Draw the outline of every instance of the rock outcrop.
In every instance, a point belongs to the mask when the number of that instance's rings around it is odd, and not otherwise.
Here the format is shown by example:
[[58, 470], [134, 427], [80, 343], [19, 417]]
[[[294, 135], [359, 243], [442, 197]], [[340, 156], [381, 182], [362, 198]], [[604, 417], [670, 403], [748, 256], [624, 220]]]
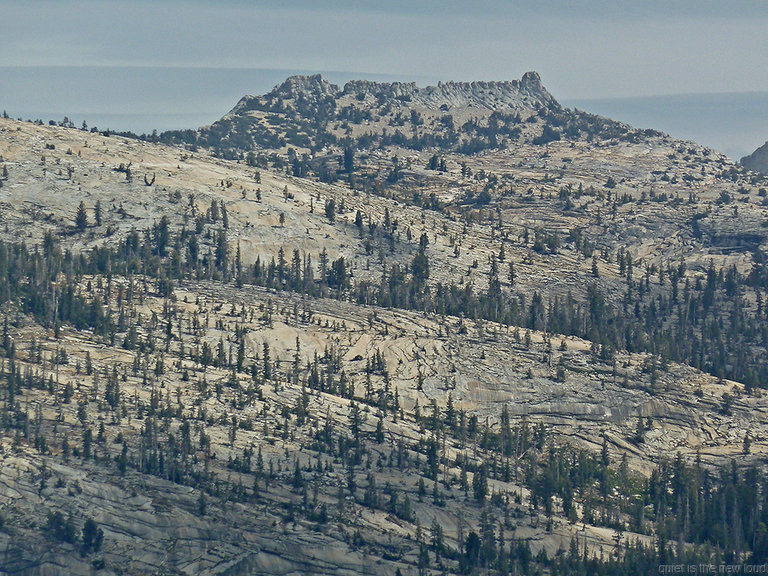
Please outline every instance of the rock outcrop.
[[389, 100], [397, 100], [402, 104], [424, 107], [431, 110], [441, 110], [445, 111], [455, 108], [486, 108], [490, 110], [501, 110], [514, 111], [535, 109], [541, 107], [559, 108], [559, 104], [543, 85], [537, 72], [527, 72], [520, 81], [478, 82], [440, 82], [435, 86], [419, 87], [414, 83], [382, 83], [366, 81], [352, 81], [345, 84], [342, 93], [346, 95], [359, 96], [371, 96], [378, 99]]
[[768, 174], [768, 142], [767, 142], [758, 148], [751, 154], [742, 158], [740, 162], [743, 166], [753, 171]]

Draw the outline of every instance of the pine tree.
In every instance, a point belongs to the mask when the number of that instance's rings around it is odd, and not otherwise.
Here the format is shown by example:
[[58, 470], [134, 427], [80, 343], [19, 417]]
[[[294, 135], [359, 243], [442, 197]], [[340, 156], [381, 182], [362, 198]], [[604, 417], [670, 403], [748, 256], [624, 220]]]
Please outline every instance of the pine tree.
[[476, 500], [480, 501], [484, 500], [487, 494], [488, 490], [487, 469], [485, 464], [483, 463], [476, 471], [473, 477], [472, 484], [474, 496]]
[[218, 232], [217, 237], [215, 255], [215, 263], [217, 268], [224, 273], [226, 273], [228, 258], [228, 247], [226, 233], [223, 229]]
[[331, 223], [335, 223], [336, 209], [336, 204], [334, 198], [326, 199], [325, 206], [325, 214], [328, 219]]
[[92, 518], [87, 518], [82, 529], [82, 548], [83, 554], [87, 554], [91, 552], [97, 552], [100, 550], [103, 540], [103, 531]]
[[349, 174], [354, 171], [354, 150], [350, 146], [346, 146], [344, 150], [343, 165], [344, 163], [344, 171]]
[[207, 509], [207, 499], [204, 491], [201, 491], [198, 499], [197, 506], [197, 511], [200, 516], [205, 516]]
[[84, 202], [81, 201], [78, 207], [75, 220], [75, 226], [78, 231], [81, 232], [85, 230], [88, 224], [87, 219], [87, 214]]

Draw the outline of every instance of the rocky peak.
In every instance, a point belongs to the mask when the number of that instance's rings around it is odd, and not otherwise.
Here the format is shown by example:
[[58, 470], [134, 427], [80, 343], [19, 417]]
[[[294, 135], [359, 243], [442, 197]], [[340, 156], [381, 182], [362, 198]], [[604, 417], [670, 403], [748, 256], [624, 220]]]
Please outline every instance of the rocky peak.
[[541, 81], [540, 75], [535, 71], [527, 71], [523, 76], [521, 80], [521, 86], [527, 88], [535, 90], [545, 90]]
[[[333, 131], [344, 122], [359, 126], [366, 125], [365, 132], [383, 139], [389, 127], [394, 132], [399, 127], [395, 120], [386, 118], [390, 111], [409, 113], [425, 113], [429, 116], [457, 115], [463, 124], [469, 116], [483, 124], [495, 111], [507, 117], [503, 131], [516, 140], [524, 128], [512, 126], [522, 119], [541, 110], [560, 113], [561, 107], [543, 85], [537, 72], [527, 72], [521, 79], [507, 81], [439, 82], [435, 85], [421, 87], [413, 82], [379, 82], [367, 80], [350, 80], [342, 88], [329, 82], [320, 75], [291, 76], [264, 95], [244, 97], [223, 119], [213, 140], [221, 140], [226, 134], [227, 144], [244, 150], [252, 146], [280, 149], [285, 143], [296, 147], [309, 148], [337, 141], [342, 135]], [[462, 140], [472, 140], [475, 151], [499, 146], [496, 136], [470, 137], [453, 133], [436, 124], [432, 136], [452, 139], [452, 143], [442, 145], [459, 149]], [[273, 130], [274, 122], [261, 125], [250, 117], [266, 114], [284, 115], [279, 121], [285, 125]], [[540, 137], [529, 129], [531, 139]], [[390, 109], [381, 115], [382, 107]]]
[[445, 105], [451, 107], [455, 106], [480, 107], [495, 110], [511, 109], [516, 110], [551, 106], [560, 107], [552, 95], [543, 87], [539, 75], [535, 72], [527, 72], [521, 80], [500, 81], [448, 82], [420, 89], [417, 97], [425, 106], [438, 108]]
[[346, 83], [343, 90], [343, 95], [369, 95], [387, 100], [396, 99], [403, 99], [407, 100], [410, 96], [419, 90], [416, 84], [412, 82], [408, 83], [396, 82], [389, 83], [364, 80], [354, 80]]
[[270, 92], [263, 96], [246, 95], [240, 99], [233, 109], [226, 114], [223, 118], [229, 118], [248, 111], [258, 104], [263, 97], [292, 100], [297, 98], [301, 95], [304, 100], [312, 103], [316, 103], [329, 96], [333, 98], [337, 97], [340, 92], [339, 87], [327, 81], [319, 74], [313, 75], [296, 75], [288, 77], [284, 82], [274, 87]]
[[288, 99], [294, 99], [301, 95], [310, 100], [318, 100], [328, 96], [334, 97], [338, 95], [340, 91], [339, 87], [327, 81], [319, 74], [307, 76], [296, 75], [288, 78], [281, 84], [275, 87], [269, 95], [277, 96]]
[[399, 101], [423, 106], [435, 110], [446, 107], [476, 107], [497, 110], [511, 109], [516, 110], [544, 107], [559, 107], [558, 103], [542, 84], [539, 74], [535, 72], [527, 72], [520, 80], [506, 81], [440, 82], [435, 86], [418, 87], [415, 83], [387, 83], [359, 80], [347, 82], [342, 91], [342, 95], [372, 96], [378, 99]]
[[768, 174], [768, 141], [751, 154], [742, 158], [740, 162], [743, 166], [753, 171]]

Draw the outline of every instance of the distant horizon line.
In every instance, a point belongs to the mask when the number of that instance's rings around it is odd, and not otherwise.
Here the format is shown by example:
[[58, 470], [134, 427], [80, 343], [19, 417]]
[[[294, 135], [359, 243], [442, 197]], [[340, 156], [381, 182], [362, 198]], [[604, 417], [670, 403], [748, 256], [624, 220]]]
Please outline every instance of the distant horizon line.
[[251, 66], [218, 66], [208, 65], [204, 66], [194, 65], [152, 65], [130, 64], [101, 64], [83, 65], [61, 64], [1, 64], [0, 69], [42, 69], [46, 68], [53, 69], [126, 69], [149, 70], [194, 70], [213, 71], [217, 70], [287, 72], [289, 76], [300, 74], [305, 75], [326, 74], [380, 76], [392, 77], [397, 76], [422, 79], [431, 78], [431, 76], [406, 73], [369, 72], [338, 70], [299, 68], [265, 67]]
[[[291, 68], [236, 66], [159, 65], [123, 64], [97, 64], [83, 65], [61, 64], [2, 64], [0, 70], [7, 69], [111, 69], [217, 71], [266, 71], [274, 73], [285, 72], [287, 78], [298, 75], [336, 75], [353, 76], [358, 75], [371, 77], [394, 78], [404, 78], [410, 81], [443, 82], [489, 82], [494, 80], [486, 78], [477, 78], [470, 80], [442, 80], [435, 77], [404, 73], [372, 72]], [[669, 97], [735, 95], [768, 94], [768, 90], [733, 90], [727, 91], [675, 92], [608, 96], [558, 96], [553, 94], [558, 101], [594, 101], [625, 100], [641, 98], [664, 98]], [[518, 78], [495, 79], [495, 81], [501, 81], [518, 80]], [[541, 79], [544, 85], [548, 90], [548, 83], [545, 76]]]

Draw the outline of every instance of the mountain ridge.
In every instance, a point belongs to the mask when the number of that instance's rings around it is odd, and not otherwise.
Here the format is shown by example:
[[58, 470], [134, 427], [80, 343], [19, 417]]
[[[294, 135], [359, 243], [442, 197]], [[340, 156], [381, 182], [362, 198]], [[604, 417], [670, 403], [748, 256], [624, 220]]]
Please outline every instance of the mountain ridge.
[[144, 574], [151, 571], [212, 574], [416, 574], [543, 573], [641, 576], [670, 561], [718, 562], [727, 555], [758, 563], [768, 552], [768, 423], [768, 305], [768, 180], [705, 147], [550, 105], [513, 112], [487, 107], [521, 86], [439, 84], [431, 93], [408, 85], [352, 84], [345, 90], [316, 76], [286, 81], [210, 128], [189, 133], [175, 146], [64, 127], [0, 120], [0, 564], [23, 576], [56, 573]]
[[[337, 97], [343, 95], [369, 95], [403, 100], [410, 99], [427, 106], [432, 106], [435, 110], [450, 103], [468, 106], [478, 104], [493, 110], [506, 108], [521, 109], [524, 103], [529, 106], [544, 105], [560, 106], [545, 88], [538, 73], [534, 71], [525, 73], [520, 80], [500, 81], [450, 81], [419, 87], [416, 82], [386, 82], [367, 80], [350, 80], [340, 87], [324, 79], [321, 74], [307, 75], [293, 75], [264, 95], [291, 98], [295, 98], [300, 92], [305, 97], [316, 100], [326, 96]], [[227, 115], [230, 115], [246, 107], [248, 102], [259, 97], [254, 95], [245, 95]]]
[[292, 76], [263, 95], [242, 97], [231, 110], [216, 122], [198, 130], [170, 131], [160, 134], [159, 142], [213, 148], [223, 157], [237, 158], [250, 151], [286, 154], [289, 148], [317, 156], [324, 148], [351, 145], [359, 150], [396, 146], [416, 150], [453, 151], [466, 154], [505, 148], [516, 142], [533, 142], [540, 145], [563, 138], [641, 138], [659, 133], [651, 130], [638, 131], [618, 122], [576, 110], [564, 109], [544, 86], [537, 72], [528, 72], [518, 81], [439, 82], [436, 86], [419, 87], [415, 83], [359, 81], [349, 81], [342, 87], [330, 83], [320, 75]]
[[768, 174], [768, 140], [749, 155], [741, 158], [740, 163], [747, 168], [756, 172], [759, 172], [763, 174]]

